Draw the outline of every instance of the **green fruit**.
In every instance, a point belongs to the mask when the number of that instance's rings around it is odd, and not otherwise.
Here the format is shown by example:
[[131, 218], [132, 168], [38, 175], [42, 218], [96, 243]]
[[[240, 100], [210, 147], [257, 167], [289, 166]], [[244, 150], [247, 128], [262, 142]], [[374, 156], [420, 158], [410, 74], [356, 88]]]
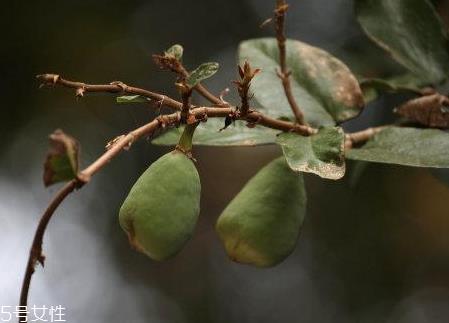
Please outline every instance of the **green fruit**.
[[131, 244], [137, 249], [155, 260], [161, 261], [170, 258], [179, 252], [192, 235], [198, 218], [200, 206], [200, 179], [194, 163], [182, 152], [176, 150], [161, 157], [148, 168], [135, 183], [120, 210], [119, 217], [121, 226], [127, 233]]
[[305, 214], [306, 197], [302, 174], [293, 172], [288, 166], [285, 159], [281, 157], [273, 161], [265, 167], [248, 182], [242, 190], [230, 203], [220, 216], [217, 222], [216, 228], [229, 257], [236, 262], [254, 265], [260, 267], [268, 267], [276, 265], [285, 259], [294, 249]]

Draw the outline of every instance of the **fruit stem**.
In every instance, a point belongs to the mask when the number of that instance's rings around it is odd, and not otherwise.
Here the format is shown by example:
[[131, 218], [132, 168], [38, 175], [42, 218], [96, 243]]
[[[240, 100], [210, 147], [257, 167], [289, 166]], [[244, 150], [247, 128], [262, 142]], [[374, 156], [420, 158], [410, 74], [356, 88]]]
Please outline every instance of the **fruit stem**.
[[196, 123], [186, 125], [178, 143], [177, 148], [185, 153], [190, 153], [192, 149], [192, 140], [195, 130], [199, 123], [200, 122], [196, 122]]

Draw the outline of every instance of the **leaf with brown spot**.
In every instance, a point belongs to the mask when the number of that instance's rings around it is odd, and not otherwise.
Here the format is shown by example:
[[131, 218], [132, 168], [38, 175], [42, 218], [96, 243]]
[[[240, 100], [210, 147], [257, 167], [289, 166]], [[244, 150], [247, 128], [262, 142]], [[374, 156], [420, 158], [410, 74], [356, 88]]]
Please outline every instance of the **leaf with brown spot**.
[[77, 177], [79, 165], [78, 159], [79, 151], [79, 144], [76, 139], [64, 133], [62, 130], [58, 129], [49, 136], [50, 147], [46, 159], [44, 166], [44, 171], [43, 180], [46, 187], [59, 182], [63, 182], [71, 180]]
[[412, 121], [417, 122], [422, 125], [434, 128], [440, 128], [445, 129], [449, 128], [449, 98], [438, 93], [421, 97], [409, 101], [394, 110], [396, 113]]
[[[288, 67], [291, 71], [291, 84], [293, 93], [297, 102], [304, 113], [305, 119], [309, 124], [316, 127], [323, 126], [331, 126], [357, 116], [364, 107], [364, 98], [358, 82], [356, 78], [345, 64], [327, 52], [321, 49], [296, 40], [287, 40], [286, 45]], [[239, 63], [249, 61], [253, 67], [262, 69], [260, 73], [252, 82], [252, 91], [256, 100], [261, 106], [260, 111], [276, 117], [289, 115], [293, 117], [290, 106], [286, 98], [282, 84], [277, 74], [280, 67], [277, 42], [275, 38], [263, 38], [243, 41], [239, 48]]]

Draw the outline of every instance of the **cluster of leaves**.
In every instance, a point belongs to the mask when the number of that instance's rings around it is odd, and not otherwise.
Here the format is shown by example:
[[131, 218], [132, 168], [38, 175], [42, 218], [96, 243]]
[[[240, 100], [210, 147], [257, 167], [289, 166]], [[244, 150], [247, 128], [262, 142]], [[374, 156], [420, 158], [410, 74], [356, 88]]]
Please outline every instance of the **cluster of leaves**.
[[[287, 40], [287, 63], [292, 72], [291, 77], [294, 96], [303, 110], [307, 123], [320, 129], [316, 135], [307, 138], [258, 126], [249, 130], [244, 124], [238, 123], [222, 132], [217, 131], [222, 127], [215, 119], [199, 126], [194, 139], [195, 145], [224, 146], [250, 146], [276, 143], [280, 145], [289, 164], [295, 171], [315, 173], [324, 178], [339, 179], [345, 174], [345, 158], [366, 161], [428, 167], [449, 167], [449, 154], [445, 148], [449, 143], [449, 135], [443, 131], [391, 126], [382, 131], [363, 146], [344, 151], [344, 133], [338, 125], [357, 116], [366, 104], [377, 99], [382, 92], [411, 92], [421, 96], [423, 86], [436, 86], [447, 80], [449, 69], [449, 43], [446, 30], [430, 2], [426, 0], [400, 0], [396, 1], [382, 0], [355, 0], [355, 14], [364, 31], [373, 41], [390, 54], [393, 59], [408, 70], [407, 74], [385, 79], [355, 76], [345, 64], [325, 51], [296, 40]], [[262, 70], [251, 84], [254, 97], [260, 111], [281, 119], [292, 119], [290, 108], [277, 73], [280, 64], [276, 38], [263, 38], [245, 41], [240, 44], [238, 54], [240, 65], [247, 61]], [[160, 145], [175, 145], [183, 129], [174, 129], [152, 141]], [[445, 120], [449, 119], [446, 101], [435, 104], [436, 113]], [[424, 126], [433, 126], [419, 121], [420, 114], [414, 109], [404, 116]], [[448, 126], [440, 123], [439, 128]], [[424, 96], [416, 100], [426, 100]], [[426, 111], [429, 105], [423, 105]]]
[[[223, 130], [222, 120], [213, 119], [201, 124], [197, 127], [193, 141], [193, 145], [222, 146], [251, 146], [271, 144], [279, 145], [290, 169], [297, 173], [313, 173], [323, 178], [336, 180], [345, 176], [345, 159], [421, 167], [449, 168], [449, 135], [445, 130], [449, 125], [448, 98], [431, 90], [447, 81], [449, 74], [449, 42], [446, 30], [430, 2], [426, 0], [355, 0], [355, 14], [366, 35], [409, 72], [386, 79], [357, 76], [341, 61], [324, 50], [296, 40], [287, 39], [287, 65], [291, 72], [290, 78], [293, 95], [303, 111], [306, 123], [317, 130], [312, 136], [303, 136], [293, 133], [281, 132], [255, 124], [250, 127], [239, 121]], [[278, 74], [280, 68], [278, 40], [273, 37], [243, 41], [238, 49], [239, 66], [249, 62], [261, 72], [251, 81], [251, 88], [258, 111], [275, 118], [294, 122], [291, 109]], [[397, 113], [417, 127], [405, 127], [400, 123], [384, 127], [360, 145], [346, 145], [351, 136], [345, 133], [341, 124], [358, 116], [366, 105], [378, 99], [383, 92], [407, 92], [415, 94], [417, 98], [396, 109]], [[190, 72], [181, 69], [176, 63], [182, 60], [183, 48], [176, 44], [159, 57], [165, 66], [183, 76], [183, 86], [192, 89], [217, 72], [218, 63], [205, 63]], [[76, 155], [70, 147], [65, 149], [67, 156], [54, 155], [48, 162], [54, 164], [54, 172], [62, 171], [60, 175], [47, 174], [47, 184], [65, 180], [77, 173]], [[158, 145], [175, 145], [179, 142], [184, 126], [166, 132], [151, 142]], [[146, 98], [139, 96], [123, 96], [116, 98], [119, 104], [149, 102]], [[58, 145], [67, 147], [62, 139]]]

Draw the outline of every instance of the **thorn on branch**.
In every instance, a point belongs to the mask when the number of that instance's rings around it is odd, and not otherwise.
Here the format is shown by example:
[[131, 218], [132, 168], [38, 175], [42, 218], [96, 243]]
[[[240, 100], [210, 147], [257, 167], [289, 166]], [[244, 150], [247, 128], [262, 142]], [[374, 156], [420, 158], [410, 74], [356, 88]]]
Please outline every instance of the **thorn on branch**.
[[45, 261], [46, 257], [45, 256], [42, 252], [42, 250], [41, 248], [37, 246], [33, 246], [31, 252], [33, 255], [34, 262], [34, 266], [35, 268], [36, 262], [40, 264], [43, 268], [45, 265]]
[[135, 137], [131, 134], [133, 133], [128, 134], [132, 136], [132, 139], [122, 148], [126, 151], [129, 151], [133, 144], [135, 140]]
[[225, 88], [221, 93], [220, 91], [219, 98], [222, 103], [221, 105], [224, 106], [229, 106], [229, 102], [228, 102], [225, 100], [224, 99], [225, 96], [229, 94], [230, 90], [229, 88]]
[[260, 29], [265, 28], [265, 27], [273, 22], [273, 17], [269, 17], [271, 18], [268, 18], [262, 22], [259, 26]]
[[81, 87], [76, 89], [76, 93], [75, 94], [77, 98], [80, 98], [84, 97], [84, 94], [86, 90], [85, 91], [85, 87]]

